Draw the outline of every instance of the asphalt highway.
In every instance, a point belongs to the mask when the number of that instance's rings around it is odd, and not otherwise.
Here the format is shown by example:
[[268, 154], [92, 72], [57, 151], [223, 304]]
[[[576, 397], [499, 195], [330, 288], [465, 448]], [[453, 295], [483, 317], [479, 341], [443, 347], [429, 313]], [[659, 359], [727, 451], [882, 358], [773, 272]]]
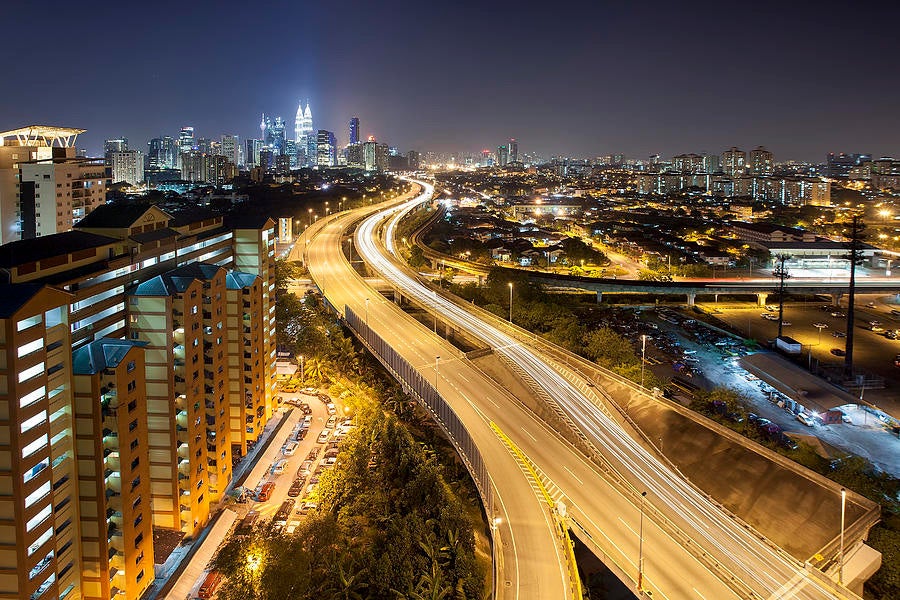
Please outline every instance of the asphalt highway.
[[[750, 531], [644, 449], [642, 445], [625, 433], [618, 424], [587, 398], [558, 367], [517, 340], [427, 289], [386, 256], [379, 244], [379, 225], [388, 214], [392, 214], [384, 233], [384, 245], [393, 253], [393, 231], [401, 215], [431, 197], [427, 192], [407, 204], [367, 218], [356, 231], [357, 248], [368, 264], [404, 293], [441, 314], [443, 318], [468, 331], [524, 370], [548, 393], [603, 455], [619, 487], [624, 487], [624, 495], [640, 498], [639, 492], [646, 492], [649, 520], [662, 525], [678, 542], [682, 552], [665, 552], [665, 558], [670, 561], [681, 553], [683, 559], [669, 566], [669, 571], [678, 575], [679, 581], [701, 581], [692, 573], [699, 564], [692, 556], [703, 555], [713, 557], [717, 576], [726, 581], [738, 596], [768, 598], [841, 598], [854, 596], [811, 573], [802, 564]], [[563, 451], [544, 462], [532, 456], [572, 502], [576, 496], [572, 491], [575, 481], [561, 482], [558, 469], [551, 465], [572, 461], [574, 453]], [[616, 548], [626, 542], [628, 534], [613, 538], [605, 527], [601, 534], [609, 537]], [[684, 592], [684, 587], [659, 589], [664, 597], [673, 597], [669, 592]], [[727, 597], [717, 593], [707, 596], [694, 587], [695, 597]], [[585, 513], [588, 520], [603, 513]]]

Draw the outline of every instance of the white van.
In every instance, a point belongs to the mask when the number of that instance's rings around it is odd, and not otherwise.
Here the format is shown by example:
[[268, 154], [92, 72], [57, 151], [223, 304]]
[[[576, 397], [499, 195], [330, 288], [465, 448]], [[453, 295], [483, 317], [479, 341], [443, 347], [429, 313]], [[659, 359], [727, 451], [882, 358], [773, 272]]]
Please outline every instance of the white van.
[[283, 446], [282, 451], [283, 455], [288, 456], [292, 456], [296, 451], [299, 445], [299, 443], [295, 441], [289, 441]]
[[278, 475], [283, 474], [288, 464], [288, 459], [281, 459], [274, 463], [272, 471], [273, 475]]

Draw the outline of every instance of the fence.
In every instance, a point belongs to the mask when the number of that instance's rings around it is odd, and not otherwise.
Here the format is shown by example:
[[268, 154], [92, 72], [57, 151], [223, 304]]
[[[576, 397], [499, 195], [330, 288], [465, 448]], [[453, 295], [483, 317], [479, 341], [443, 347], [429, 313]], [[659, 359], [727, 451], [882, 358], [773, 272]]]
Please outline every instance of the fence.
[[377, 334], [349, 308], [345, 305], [344, 316], [345, 322], [383, 366], [404, 386], [404, 390], [411, 394], [429, 411], [453, 444], [473, 479], [481, 497], [488, 519], [493, 519], [493, 492], [488, 472], [483, 459], [474, 441], [462, 422], [450, 406], [440, 395], [432, 384], [395, 350]]

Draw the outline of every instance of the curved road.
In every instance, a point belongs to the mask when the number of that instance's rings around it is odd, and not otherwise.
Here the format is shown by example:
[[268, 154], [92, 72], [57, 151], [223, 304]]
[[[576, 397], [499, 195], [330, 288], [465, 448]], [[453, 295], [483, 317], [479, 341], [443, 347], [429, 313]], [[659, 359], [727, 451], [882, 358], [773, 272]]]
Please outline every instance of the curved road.
[[[670, 563], [668, 572], [678, 576], [672, 587], [659, 585], [658, 595], [669, 597], [675, 594], [685, 597], [729, 597], [718, 592], [707, 595], [695, 587], [685, 590], [686, 581], [702, 585], [710, 574], [692, 556], [711, 556], [718, 576], [739, 596], [763, 598], [853, 598], [853, 594], [836, 586], [813, 570], [805, 567], [746, 528], [663, 464], [623, 431], [620, 426], [593, 403], [559, 370], [550, 366], [550, 361], [493, 327], [425, 288], [385, 256], [377, 244], [377, 229], [381, 216], [377, 215], [367, 219], [356, 232], [357, 247], [368, 263], [405, 294], [441, 313], [443, 318], [475, 335], [524, 370], [541, 385], [602, 454], [625, 496], [637, 491], [646, 492], [652, 522], [662, 524], [679, 542], [667, 545], [666, 551], [656, 548], [646, 556], [662, 557]], [[531, 456], [565, 492], [577, 509], [577, 487], [586, 487], [579, 477], [562, 484], [562, 469], [571, 472], [575, 453], [562, 451], [547, 463]], [[394, 214], [385, 232], [387, 249], [392, 249], [393, 229], [402, 213], [431, 198], [428, 192], [399, 209], [384, 212]], [[588, 521], [605, 516], [603, 508], [583, 514]], [[613, 545], [617, 547], [631, 536], [624, 532]], [[652, 567], [646, 566], [651, 581], [645, 583], [645, 589], [653, 586]], [[545, 436], [534, 450], [540, 454], [546, 440]], [[560, 469], [556, 466], [560, 461], [571, 462]], [[600, 535], [612, 537], [605, 527]], [[486, 410], [490, 403], [479, 403], [480, 408]], [[514, 422], [506, 427], [517, 431]]]

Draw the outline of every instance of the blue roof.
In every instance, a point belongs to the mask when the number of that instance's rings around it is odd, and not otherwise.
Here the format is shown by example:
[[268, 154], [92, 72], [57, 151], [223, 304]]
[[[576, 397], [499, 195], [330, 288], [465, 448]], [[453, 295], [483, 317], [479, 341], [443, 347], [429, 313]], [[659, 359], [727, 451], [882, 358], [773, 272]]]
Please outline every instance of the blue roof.
[[73, 353], [73, 373], [77, 375], [86, 375], [98, 373], [104, 369], [117, 367], [130, 349], [136, 347], [144, 347], [148, 343], [142, 341], [107, 338], [101, 338], [76, 349]]
[[241, 289], [251, 287], [259, 277], [254, 274], [237, 271], [232, 271], [226, 275], [226, 285], [227, 289]]

